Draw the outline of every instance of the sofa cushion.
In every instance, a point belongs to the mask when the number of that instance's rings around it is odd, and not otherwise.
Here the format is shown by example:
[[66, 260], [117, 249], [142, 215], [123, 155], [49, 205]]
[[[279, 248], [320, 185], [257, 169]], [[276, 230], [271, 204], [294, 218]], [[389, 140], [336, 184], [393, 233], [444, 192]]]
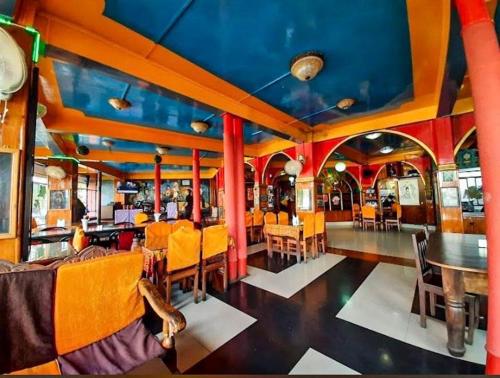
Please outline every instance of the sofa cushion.
[[48, 362], [56, 358], [56, 351], [54, 346], [53, 315], [53, 295], [55, 276], [55, 271], [51, 269], [44, 270], [32, 270], [4, 273], [0, 274], [0, 291], [1, 295], [0, 316], [0, 374], [28, 368]]
[[56, 349], [59, 355], [67, 354], [101, 340], [126, 327], [144, 314], [144, 303], [137, 287], [143, 268], [143, 253], [133, 253], [121, 253], [91, 260], [63, 265], [58, 268], [56, 281], [54, 319]]

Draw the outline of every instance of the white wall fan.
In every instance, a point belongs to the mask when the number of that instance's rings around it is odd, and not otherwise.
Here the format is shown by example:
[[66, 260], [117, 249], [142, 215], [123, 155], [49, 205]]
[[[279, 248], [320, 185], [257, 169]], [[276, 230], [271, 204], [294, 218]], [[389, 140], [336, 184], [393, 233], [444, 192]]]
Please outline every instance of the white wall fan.
[[28, 74], [27, 75], [28, 70], [24, 53], [12, 36], [4, 29], [0, 27], [0, 103], [4, 102], [3, 109], [0, 114], [0, 124], [4, 123], [8, 110], [7, 103], [14, 93], [20, 90], [26, 81]]
[[53, 178], [57, 180], [61, 180], [65, 178], [66, 177], [66, 173], [64, 169], [62, 167], [58, 166], [49, 166], [47, 167], [46, 168], [46, 173], [48, 177]]

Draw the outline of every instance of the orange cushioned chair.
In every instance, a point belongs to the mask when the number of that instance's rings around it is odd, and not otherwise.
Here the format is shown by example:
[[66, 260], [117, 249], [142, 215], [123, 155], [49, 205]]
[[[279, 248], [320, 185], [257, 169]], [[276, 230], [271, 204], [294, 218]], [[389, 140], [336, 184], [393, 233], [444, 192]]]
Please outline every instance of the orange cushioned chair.
[[256, 208], [255, 210], [254, 208], [253, 219], [253, 231], [255, 235], [255, 232], [258, 236], [257, 240], [260, 242], [263, 238], [264, 213], [261, 210]]
[[326, 252], [326, 240], [325, 217], [325, 212], [316, 212], [315, 215], [315, 228], [314, 226], [315, 237], [316, 255], [319, 256], [320, 248], [321, 244], [321, 252], [325, 254]]
[[215, 225], [203, 229], [202, 250], [202, 300], [206, 301], [206, 288], [207, 274], [214, 271], [221, 270], [223, 271], [223, 283], [224, 291], [227, 291], [228, 281], [227, 253], [229, 244], [229, 236], [227, 226], [223, 225]]
[[366, 230], [370, 225], [373, 226], [374, 232], [376, 229], [376, 224], [377, 226], [376, 217], [376, 209], [372, 206], [364, 205], [361, 210], [362, 212], [362, 217], [363, 229]]
[[288, 225], [289, 223], [289, 216], [287, 212], [280, 211], [278, 215], [278, 224], [283, 225]]
[[385, 220], [385, 224], [386, 232], [389, 228], [393, 227], [396, 227], [400, 232], [401, 228], [401, 223], [402, 209], [400, 204], [396, 203], [392, 204], [392, 209], [395, 214], [395, 218], [386, 218]]
[[275, 213], [273, 212], [266, 212], [264, 218], [264, 223], [267, 224], [277, 224], [277, 218]]
[[307, 253], [310, 248], [311, 256], [315, 257], [316, 253], [314, 250], [314, 244], [315, 234], [314, 230], [315, 226], [315, 215], [312, 213], [307, 213], [304, 215], [303, 230], [301, 236], [298, 243], [296, 239], [292, 238], [287, 238], [287, 249], [290, 251], [302, 249], [303, 253], [304, 262], [307, 262]]
[[164, 266], [164, 260], [168, 246], [168, 238], [172, 231], [172, 225], [165, 222], [155, 222], [148, 225], [145, 229], [145, 244], [142, 250], [145, 256], [144, 272], [146, 273], [146, 277], [150, 278], [152, 277], [154, 282], [163, 282]]
[[148, 215], [143, 212], [139, 212], [141, 213], [137, 213], [134, 217], [134, 221], [135, 225], [139, 225], [148, 221], [149, 220]]
[[356, 203], [355, 202], [352, 206], [352, 213], [353, 223], [353, 227], [359, 226], [360, 228], [362, 225], [362, 217], [360, 205]]
[[88, 246], [88, 240], [82, 228], [78, 226], [75, 230], [74, 237], [73, 235], [72, 245], [75, 250], [77, 253], [81, 251]]
[[194, 230], [194, 223], [186, 219], [182, 219], [175, 222], [172, 226], [172, 232], [174, 232], [178, 230], [183, 227], [192, 230]]
[[194, 230], [183, 227], [170, 234], [168, 241], [167, 270], [165, 282], [166, 282], [166, 302], [170, 305], [172, 284], [176, 282], [187, 278], [194, 277], [193, 293], [195, 303], [198, 303], [198, 291], [199, 271], [201, 240], [201, 232], [198, 230]]
[[253, 242], [253, 216], [251, 212], [247, 211], [245, 213], [245, 224], [247, 235], [249, 235], [250, 241]]

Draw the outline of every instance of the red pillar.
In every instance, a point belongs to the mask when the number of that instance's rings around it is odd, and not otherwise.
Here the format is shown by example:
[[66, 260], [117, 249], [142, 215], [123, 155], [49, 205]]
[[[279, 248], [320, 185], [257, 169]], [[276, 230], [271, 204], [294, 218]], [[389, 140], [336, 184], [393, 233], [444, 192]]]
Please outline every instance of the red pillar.
[[497, 37], [495, 30], [484, 0], [455, 0], [462, 26], [462, 34], [471, 84], [475, 113], [482, 176], [486, 222], [486, 234], [488, 242], [488, 276], [489, 284], [487, 351], [486, 374], [500, 374], [500, 199], [500, 180], [498, 176], [498, 163], [500, 159], [500, 54]]
[[[223, 116], [224, 139], [223, 137], [224, 157], [224, 197], [225, 219], [230, 236], [237, 240], [237, 222], [235, 175], [234, 142], [234, 137], [233, 116], [228, 113], [224, 113]], [[229, 261], [229, 280], [233, 281], [238, 278], [237, 257], [236, 249], [230, 248], [228, 257]]]
[[155, 161], [154, 176], [155, 194], [155, 198], [154, 209], [155, 214], [161, 214], [161, 157], [159, 162]]
[[245, 183], [244, 148], [243, 125], [242, 119], [238, 117], [233, 117], [234, 133], [234, 143], [235, 179], [236, 201], [237, 237], [238, 274], [240, 279], [247, 275], [247, 245], [245, 220], [246, 202]]
[[201, 214], [200, 201], [201, 203], [200, 192], [201, 188], [200, 181], [200, 170], [199, 149], [193, 149], [192, 153], [193, 185], [193, 221], [196, 223], [201, 223]]

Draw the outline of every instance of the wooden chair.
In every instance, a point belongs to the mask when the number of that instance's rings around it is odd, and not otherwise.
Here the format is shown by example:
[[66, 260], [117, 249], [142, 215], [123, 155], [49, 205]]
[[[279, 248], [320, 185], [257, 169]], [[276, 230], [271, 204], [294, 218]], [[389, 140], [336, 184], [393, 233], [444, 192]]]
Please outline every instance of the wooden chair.
[[306, 212], [297, 212], [296, 215], [298, 218], [301, 224], [302, 223], [303, 223]]
[[[316, 212], [315, 215], [315, 225], [314, 229], [315, 235], [315, 250], [318, 256], [319, 256], [320, 249], [323, 254], [326, 254], [326, 239], [325, 216], [325, 212]], [[320, 247], [321, 244], [321, 249]]]
[[373, 226], [374, 232], [376, 229], [377, 224], [376, 217], [376, 210], [373, 206], [364, 205], [361, 209], [362, 214], [362, 218], [363, 230], [366, 230], [369, 226]]
[[257, 239], [260, 243], [263, 239], [264, 215], [262, 211], [259, 209], [254, 209], [253, 216], [253, 225], [252, 230], [255, 238], [255, 233], [258, 237]]
[[362, 215], [360, 205], [356, 203], [355, 202], [352, 206], [352, 213], [353, 223], [353, 227], [360, 226], [358, 227], [362, 227]]
[[277, 224], [277, 218], [275, 213], [273, 212], [266, 212], [264, 218], [264, 223], [267, 224]]
[[386, 218], [385, 221], [385, 226], [387, 232], [391, 227], [396, 227], [400, 232], [401, 228], [401, 221], [402, 209], [400, 204], [393, 204], [393, 209], [395, 213], [395, 218]]
[[172, 226], [172, 232], [174, 232], [183, 227], [192, 230], [194, 230], [194, 223], [186, 219], [182, 219], [175, 222]]
[[253, 215], [251, 212], [247, 211], [245, 213], [245, 224], [247, 235], [248, 237], [249, 235], [249, 239], [253, 244], [253, 233], [254, 235], [253, 228]]
[[194, 278], [193, 293], [195, 304], [198, 300], [199, 265], [200, 261], [201, 236], [201, 231], [182, 227], [169, 235], [168, 242], [168, 250], [166, 276], [166, 303], [170, 305], [171, 297], [172, 284], [187, 278]]
[[287, 239], [287, 249], [292, 251], [295, 250], [302, 250], [304, 262], [307, 262], [307, 253], [310, 248], [312, 258], [316, 257], [315, 244], [315, 215], [312, 213], [306, 213], [304, 216], [303, 229], [298, 244], [296, 239], [290, 238]]
[[[299, 264], [301, 259], [300, 240], [300, 229], [297, 227], [274, 224], [266, 224], [264, 227], [264, 234], [266, 235], [268, 256], [271, 257], [274, 251], [280, 254], [282, 259], [286, 255], [288, 260], [289, 253], [297, 257], [297, 261]], [[297, 248], [293, 249], [289, 248], [285, 248], [289, 239], [295, 240]]]
[[134, 223], [135, 225], [139, 225], [148, 221], [149, 219], [148, 215], [146, 213], [142, 212], [135, 214], [134, 219]]
[[[429, 293], [430, 310], [431, 316], [435, 316], [436, 303], [437, 296], [445, 297], [442, 285], [442, 277], [434, 273], [430, 264], [427, 263], [426, 257], [428, 242], [423, 231], [417, 233], [412, 235], [412, 239], [417, 271], [417, 280], [419, 296], [420, 322], [421, 327], [426, 328], [426, 293]], [[475, 329], [477, 328], [479, 320], [479, 298], [475, 295], [465, 293], [464, 299], [468, 311], [466, 311], [468, 330], [465, 343], [472, 344]]]
[[206, 290], [207, 276], [210, 272], [223, 270], [223, 287], [226, 292], [228, 285], [228, 266], [227, 253], [229, 245], [229, 236], [227, 226], [223, 225], [215, 225], [203, 229], [202, 248], [202, 262], [201, 266], [202, 278], [202, 300], [206, 301]]
[[169, 236], [172, 232], [172, 225], [165, 222], [155, 222], [148, 225], [145, 229], [145, 241], [142, 250], [145, 256], [144, 269], [147, 278], [153, 278], [153, 281], [159, 283], [163, 281], [163, 279], [165, 268], [165, 259], [168, 248], [168, 244]]
[[288, 225], [289, 223], [289, 216], [287, 212], [280, 211], [278, 214], [278, 224], [283, 225]]

